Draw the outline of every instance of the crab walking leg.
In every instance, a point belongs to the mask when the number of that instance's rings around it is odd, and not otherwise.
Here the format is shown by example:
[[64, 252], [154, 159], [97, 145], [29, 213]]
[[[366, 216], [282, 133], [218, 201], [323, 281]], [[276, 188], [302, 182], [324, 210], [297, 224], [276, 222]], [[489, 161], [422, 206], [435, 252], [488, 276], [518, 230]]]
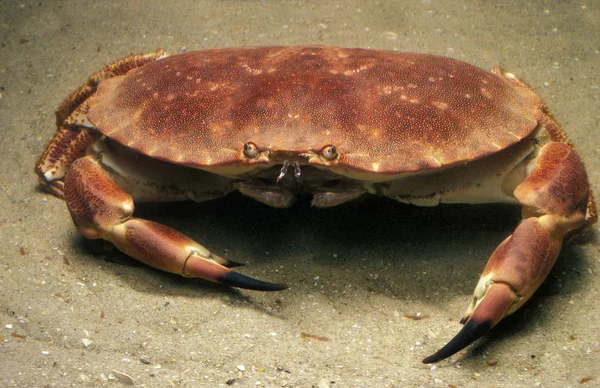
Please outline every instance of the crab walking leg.
[[74, 160], [84, 155], [90, 144], [95, 140], [95, 136], [84, 129], [76, 129], [63, 127], [59, 127], [55, 135], [46, 148], [35, 167], [35, 171], [38, 175], [39, 182], [44, 188], [55, 196], [62, 199], [64, 198], [64, 177]]
[[[571, 147], [562, 143], [552, 142], [544, 146], [541, 150], [531, 174], [514, 190], [514, 195], [523, 206], [523, 220], [511, 236], [504, 240], [494, 252], [488, 262], [475, 289], [472, 301], [463, 319], [464, 327], [450, 342], [437, 352], [423, 360], [424, 363], [433, 363], [444, 359], [461, 350], [482, 336], [506, 316], [520, 308], [532, 295], [547, 276], [557, 259], [565, 235], [595, 218], [595, 210], [592, 204], [588, 206], [589, 189], [586, 172], [579, 157]], [[589, 213], [586, 221], [586, 209]]]
[[88, 107], [85, 102], [97, 89], [98, 84], [106, 79], [125, 74], [129, 71], [165, 57], [166, 53], [161, 50], [150, 53], [130, 56], [106, 66], [101, 70], [91, 76], [88, 81], [76, 90], [60, 104], [56, 112], [56, 119], [57, 131], [36, 163], [35, 170], [43, 187], [58, 198], [64, 198], [64, 185], [63, 178], [73, 162], [84, 155], [88, 146], [96, 140], [96, 136], [87, 131], [81, 119], [87, 114]]
[[235, 287], [258, 290], [270, 291], [286, 289], [286, 285], [260, 281], [230, 270], [229, 267], [240, 265], [213, 254], [203, 246], [175, 230], [161, 224], [132, 216], [134, 208], [133, 198], [120, 188], [94, 158], [89, 156], [75, 160], [65, 178], [65, 199], [74, 222], [80, 233], [87, 238], [94, 239], [101, 238], [111, 242], [124, 253], [155, 268], [189, 277], [197, 277]]

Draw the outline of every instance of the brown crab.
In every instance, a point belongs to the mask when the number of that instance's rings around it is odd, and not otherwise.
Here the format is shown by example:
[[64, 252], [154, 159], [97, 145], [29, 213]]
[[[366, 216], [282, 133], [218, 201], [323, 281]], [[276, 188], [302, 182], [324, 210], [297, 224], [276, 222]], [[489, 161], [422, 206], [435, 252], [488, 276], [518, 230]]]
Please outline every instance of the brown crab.
[[564, 239], [596, 221], [596, 212], [583, 163], [536, 93], [514, 75], [498, 69], [488, 72], [451, 58], [422, 54], [322, 46], [296, 46], [288, 47], [255, 47], [196, 51], [167, 56], [163, 51], [125, 58], [102, 69], [63, 102], [57, 112], [57, 132], [35, 167], [43, 186], [66, 202], [77, 229], [87, 238], [108, 240], [127, 254], [158, 269], [238, 287], [260, 290], [281, 290], [287, 286], [255, 280], [230, 270], [236, 263], [221, 258], [189, 238], [166, 226], [133, 216], [134, 201], [209, 200], [235, 190], [274, 207], [288, 207], [297, 194], [311, 194], [314, 207], [335, 206], [368, 193], [390, 197], [402, 202], [424, 206], [446, 203], [508, 202], [523, 206], [523, 219], [512, 235], [505, 239], [492, 255], [476, 287], [461, 330], [444, 348], [423, 360], [427, 363], [439, 361], [461, 350], [525, 303], [545, 278], [556, 260]]

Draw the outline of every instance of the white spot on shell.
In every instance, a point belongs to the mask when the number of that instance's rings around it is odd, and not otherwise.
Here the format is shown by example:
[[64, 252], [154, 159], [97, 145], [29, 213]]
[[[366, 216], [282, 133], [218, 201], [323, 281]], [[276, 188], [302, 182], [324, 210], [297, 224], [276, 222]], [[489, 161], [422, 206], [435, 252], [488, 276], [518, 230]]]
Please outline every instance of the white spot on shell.
[[381, 129], [377, 128], [373, 128], [371, 131], [371, 134], [370, 139], [373, 140], [378, 140], [381, 136]]
[[226, 133], [226, 128], [219, 124], [214, 122], [209, 122], [207, 125], [213, 136], [222, 136]]
[[246, 64], [243, 64], [242, 66], [245, 70], [251, 74], [256, 75], [258, 75], [262, 73], [262, 71], [261, 69], [253, 68]]
[[375, 162], [376, 163], [372, 163], [372, 167], [373, 171], [377, 172], [378, 171], [380, 166], [379, 163]]
[[343, 75], [351, 75], [356, 74], [368, 69], [373, 66], [366, 65], [362, 65], [357, 68], [344, 71]]
[[491, 94], [487, 89], [482, 87], [480, 90], [482, 95], [487, 98], [490, 99], [492, 98], [492, 96]]
[[393, 91], [393, 90], [392, 86], [388, 85], [384, 85], [386, 86], [381, 87], [381, 93], [387, 95], [391, 94]]
[[433, 105], [438, 108], [442, 110], [446, 110], [448, 108], [448, 104], [444, 102], [440, 101], [432, 101], [432, 105]]

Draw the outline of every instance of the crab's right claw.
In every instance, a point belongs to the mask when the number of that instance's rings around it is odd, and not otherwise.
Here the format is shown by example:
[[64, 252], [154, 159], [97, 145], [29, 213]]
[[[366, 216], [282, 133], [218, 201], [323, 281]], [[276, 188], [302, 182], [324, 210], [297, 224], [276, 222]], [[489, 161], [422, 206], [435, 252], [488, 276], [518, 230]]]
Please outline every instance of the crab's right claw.
[[210, 253], [206, 258], [195, 250], [186, 260], [183, 268], [182, 275], [188, 277], [196, 277], [233, 287], [262, 291], [277, 291], [289, 288], [286, 284], [273, 283], [255, 279], [231, 270], [231, 267], [243, 265], [242, 264], [230, 261]]
[[218, 277], [217, 281], [222, 284], [228, 285], [228, 286], [246, 289], [261, 291], [276, 291], [283, 290], [289, 288], [289, 286], [285, 284], [267, 282], [259, 280], [249, 277], [237, 272], [230, 271]]
[[179, 274], [186, 277], [200, 278], [233, 287], [263, 291], [274, 291], [286, 289], [288, 285], [268, 282], [255, 279], [233, 271], [229, 268], [242, 265], [239, 263], [230, 261], [214, 254], [204, 247], [188, 237], [173, 229], [159, 223], [137, 218], [132, 218], [114, 227], [109, 240], [115, 244], [121, 251], [155, 268]]
[[227, 260], [212, 253], [203, 246], [181, 233], [165, 225], [133, 216], [134, 206], [132, 197], [115, 183], [95, 158], [87, 156], [74, 161], [65, 178], [64, 187], [64, 196], [74, 222], [81, 234], [90, 239], [103, 239], [111, 242], [120, 250], [128, 255], [157, 269], [189, 277], [196, 277], [230, 286], [255, 290], [272, 291], [286, 289], [286, 285], [261, 281], [246, 276], [229, 269], [242, 264]]

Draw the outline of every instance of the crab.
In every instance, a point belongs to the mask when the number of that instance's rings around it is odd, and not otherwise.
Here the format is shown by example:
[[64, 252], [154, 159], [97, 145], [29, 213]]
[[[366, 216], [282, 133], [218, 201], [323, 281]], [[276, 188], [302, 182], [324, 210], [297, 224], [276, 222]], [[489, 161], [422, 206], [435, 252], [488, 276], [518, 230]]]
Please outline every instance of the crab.
[[583, 161], [539, 97], [525, 82], [497, 67], [491, 73], [458, 60], [434, 55], [367, 49], [304, 45], [215, 49], [168, 55], [163, 51], [131, 56], [110, 64], [92, 76], [60, 105], [57, 111], [57, 131], [34, 168], [44, 188], [65, 201], [77, 229], [85, 238], [110, 240], [120, 251], [157, 269], [241, 288], [271, 291], [286, 289], [287, 285], [257, 280], [232, 270], [238, 263], [222, 258], [185, 235], [165, 225], [134, 216], [134, 202], [191, 200], [206, 201], [236, 190], [267, 205], [281, 208], [290, 206], [298, 195], [311, 195], [313, 207], [332, 207], [368, 194], [382, 195], [410, 205], [433, 206], [442, 203], [512, 203], [522, 206], [522, 221], [492, 254], [478, 282], [458, 335], [422, 362], [435, 363], [462, 350], [524, 304], [547, 276], [558, 256], [563, 243], [598, 220]]

